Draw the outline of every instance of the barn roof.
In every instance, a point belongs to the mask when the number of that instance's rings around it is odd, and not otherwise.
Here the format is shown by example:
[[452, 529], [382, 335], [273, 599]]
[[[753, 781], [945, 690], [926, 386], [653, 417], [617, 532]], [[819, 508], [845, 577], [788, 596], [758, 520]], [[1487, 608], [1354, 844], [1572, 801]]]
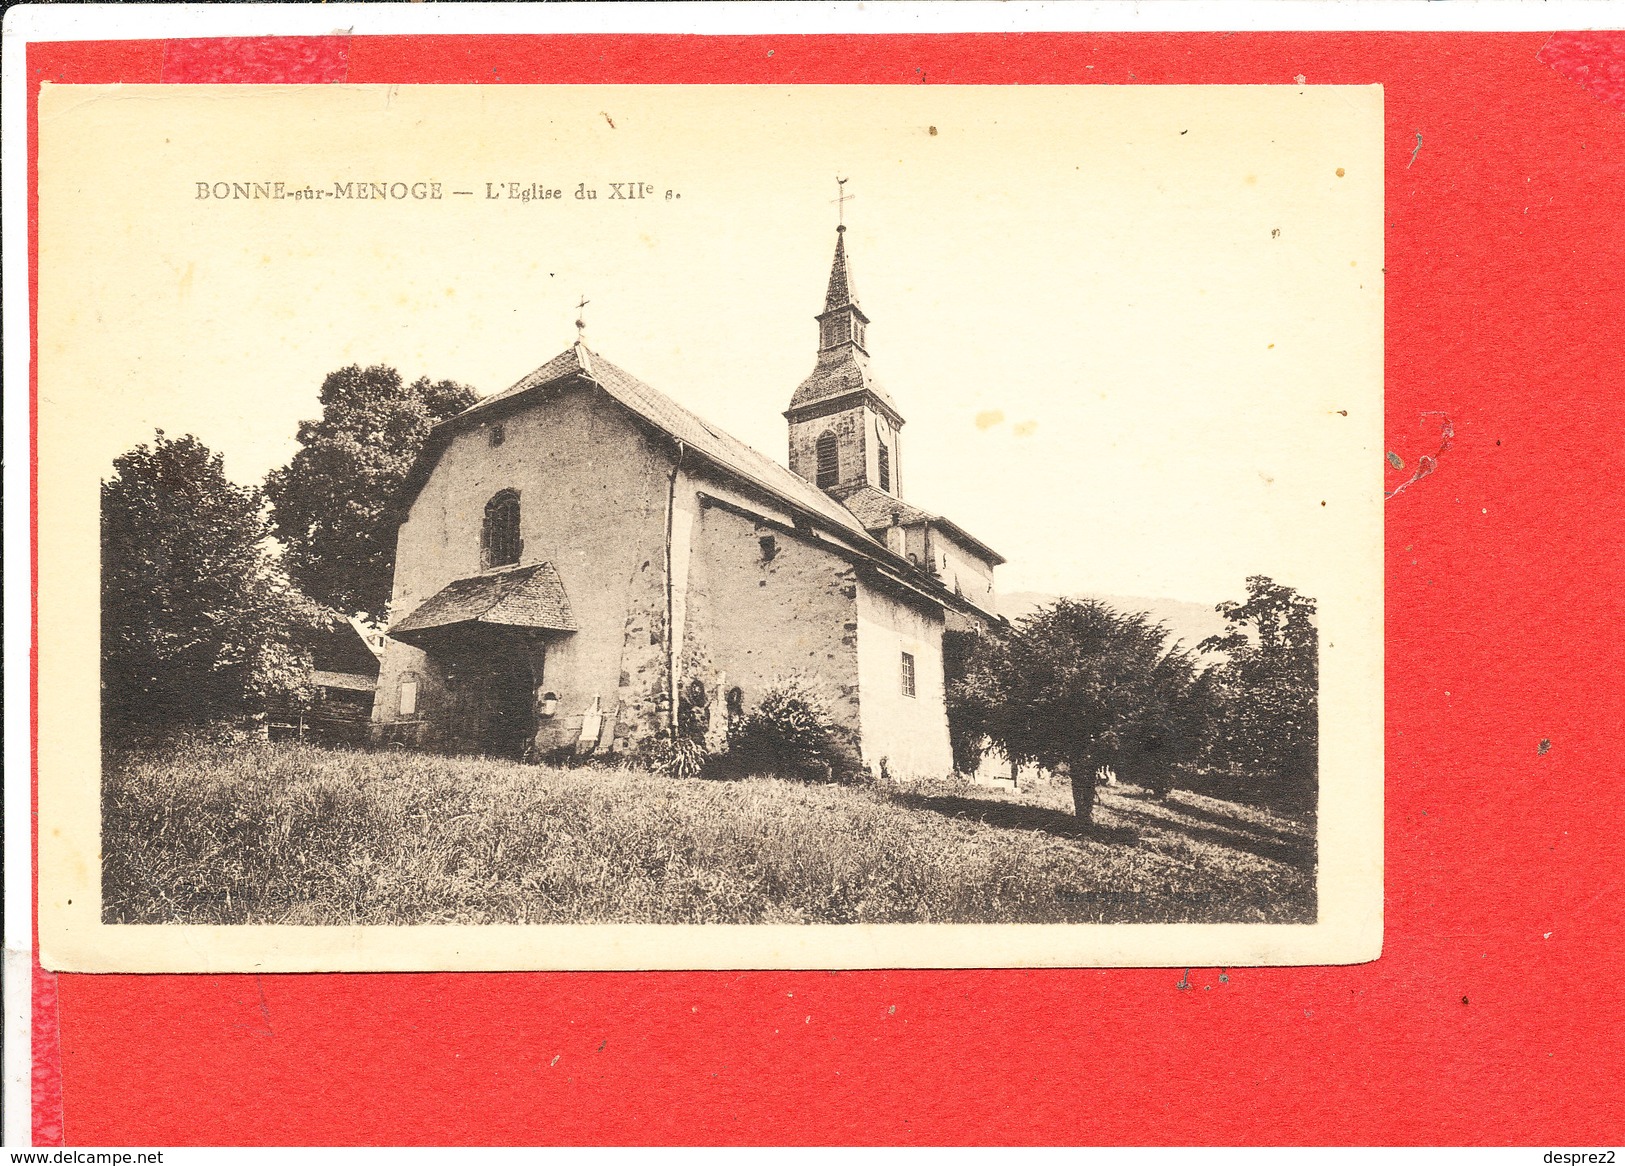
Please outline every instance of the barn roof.
[[319, 669], [312, 669], [311, 682], [314, 686], [370, 693], [377, 687], [377, 675], [366, 675]]
[[429, 633], [459, 625], [480, 624], [562, 631], [578, 630], [562, 583], [552, 563], [545, 562], [489, 572], [451, 582], [388, 630], [391, 637], [412, 643]]
[[379, 661], [354, 624], [336, 611], [324, 608], [318, 618], [309, 625], [296, 627], [292, 633], [295, 644], [309, 652], [315, 669], [338, 674], [364, 675], [376, 677], [379, 671]]

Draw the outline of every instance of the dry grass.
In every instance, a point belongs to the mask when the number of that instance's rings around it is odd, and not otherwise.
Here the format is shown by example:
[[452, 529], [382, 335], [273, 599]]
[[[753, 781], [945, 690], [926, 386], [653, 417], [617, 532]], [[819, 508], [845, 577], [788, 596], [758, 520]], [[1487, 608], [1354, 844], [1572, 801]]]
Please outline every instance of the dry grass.
[[733, 782], [661, 778], [639, 771], [592, 768], [561, 770], [487, 759], [340, 751], [288, 744], [145, 750], [108, 760], [103, 792], [103, 918], [114, 923], [400, 924], [453, 923], [1261, 922], [1311, 922], [1314, 914], [1313, 830], [1301, 824], [1179, 791], [1161, 803], [1130, 789], [1104, 790], [1095, 831], [1078, 830], [1066, 790], [1041, 783], [1016, 795], [955, 782], [849, 787], [753, 778]]

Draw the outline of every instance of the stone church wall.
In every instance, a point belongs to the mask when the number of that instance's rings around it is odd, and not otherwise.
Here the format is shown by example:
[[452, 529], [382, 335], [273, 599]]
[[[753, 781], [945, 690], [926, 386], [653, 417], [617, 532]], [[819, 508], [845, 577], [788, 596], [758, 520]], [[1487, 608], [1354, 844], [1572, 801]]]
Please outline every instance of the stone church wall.
[[[786, 507], [692, 460], [678, 472], [673, 449], [602, 394], [582, 387], [472, 428], [451, 439], [399, 531], [393, 619], [400, 620], [450, 582], [480, 573], [484, 505], [500, 490], [519, 492], [522, 562], [551, 561], [560, 575], [579, 631], [544, 635], [525, 652], [535, 691], [557, 694], [557, 714], [539, 719], [535, 743], [541, 753], [576, 748], [586, 712], [596, 704], [603, 722], [591, 751], [633, 752], [666, 730], [672, 714], [667, 655], [667, 505], [673, 498], [671, 627], [679, 646], [679, 704], [699, 708], [707, 741], [717, 748], [727, 733], [727, 692], [737, 686], [748, 712], [773, 682], [796, 672], [813, 678], [840, 722], [860, 740], [864, 761], [898, 776], [941, 776], [951, 768], [942, 691], [942, 612], [862, 582], [850, 558], [820, 544], [818, 534], [796, 532]], [[446, 673], [479, 658], [478, 645], [465, 645], [460, 663], [444, 647], [427, 653], [391, 639], [386, 648], [374, 710], [374, 739], [446, 747], [469, 737], [456, 723], [462, 679], [448, 686]], [[915, 696], [901, 693], [901, 652], [915, 657]], [[416, 683], [417, 710], [404, 716], [400, 706], [402, 682]], [[500, 423], [504, 439], [493, 445], [492, 428]]]
[[[761, 523], [719, 506], [702, 506], [694, 529], [687, 588], [687, 612], [683, 667], [684, 681], [699, 677], [706, 687], [712, 715], [712, 743], [725, 721], [725, 693], [737, 685], [745, 711], [753, 709], [771, 683], [796, 672], [815, 680], [839, 722], [855, 734], [859, 730], [856, 581], [855, 569], [844, 557], [775, 526]], [[771, 554], [764, 552], [761, 539], [772, 538]]]
[[[538, 687], [558, 694], [557, 716], [542, 720], [538, 743], [543, 749], [572, 746], [581, 733], [583, 713], [597, 700], [605, 722], [596, 746], [629, 748], [664, 723], [665, 665], [665, 515], [672, 456], [612, 401], [591, 389], [573, 389], [546, 403], [506, 416], [495, 416], [451, 440], [400, 529], [392, 618], [399, 620], [451, 581], [481, 572], [481, 533], [486, 502], [501, 489], [520, 492], [522, 562], [551, 561], [561, 576], [579, 631], [550, 638]], [[373, 721], [380, 725], [399, 720], [399, 686], [406, 673], [417, 673], [420, 730], [394, 734], [413, 744], [435, 744], [444, 734], [434, 723], [448, 709], [442, 673], [434, 657], [392, 639], [386, 649]], [[492, 445], [492, 428], [503, 426], [502, 444]]]
[[[862, 695], [862, 751], [864, 763], [875, 771], [905, 778], [945, 777], [953, 770], [947, 725], [942, 650], [943, 619], [940, 610], [903, 598], [864, 580], [857, 593], [858, 655]], [[904, 694], [902, 653], [914, 657], [914, 696]]]

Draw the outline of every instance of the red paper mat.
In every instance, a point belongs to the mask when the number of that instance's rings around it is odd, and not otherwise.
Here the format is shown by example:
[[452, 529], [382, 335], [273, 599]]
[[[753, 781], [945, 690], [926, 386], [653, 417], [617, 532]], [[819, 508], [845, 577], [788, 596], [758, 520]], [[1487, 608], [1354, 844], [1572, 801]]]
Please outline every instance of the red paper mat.
[[[36, 44], [28, 52], [30, 103], [42, 82], [275, 81], [438, 83], [1383, 84], [1387, 119], [1387, 441], [1411, 468], [1426, 453], [1436, 466], [1387, 503], [1387, 902], [1385, 955], [1370, 965], [1330, 968], [798, 973], [60, 977], [61, 1128], [68, 1144], [600, 1143], [1595, 1144], [1618, 1140], [1625, 1113], [1617, 1072], [1624, 1006], [1611, 969], [1621, 929], [1621, 630], [1625, 628], [1621, 436], [1625, 431], [1625, 114], [1619, 109], [1619, 35], [1327, 33], [882, 36], [471, 36]], [[42, 990], [36, 1015], [37, 1140], [52, 1143], [52, 1011]]]

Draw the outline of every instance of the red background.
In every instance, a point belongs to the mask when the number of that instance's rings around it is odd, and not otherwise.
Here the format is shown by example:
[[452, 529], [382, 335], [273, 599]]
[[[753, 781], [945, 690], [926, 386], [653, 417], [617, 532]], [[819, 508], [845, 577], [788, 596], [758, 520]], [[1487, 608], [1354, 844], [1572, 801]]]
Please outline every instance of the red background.
[[[513, 1143], [1493, 1143], [1581, 1145], [1625, 1141], [1621, 1082], [1621, 682], [1625, 313], [1625, 112], [1606, 103], [1625, 43], [1609, 33], [1540, 57], [1547, 35], [1366, 33], [742, 37], [600, 36], [381, 37], [31, 45], [30, 102], [40, 82], [178, 81], [928, 83], [1383, 83], [1387, 99], [1387, 441], [1408, 465], [1439, 450], [1445, 417], [1455, 433], [1435, 470], [1387, 503], [1387, 943], [1378, 962], [1335, 968], [917, 972], [246, 976], [59, 976], [62, 1127], [68, 1144]], [[36, 1034], [43, 1059], [40, 1137], [51, 1138], [53, 1033], [48, 1018]]]

